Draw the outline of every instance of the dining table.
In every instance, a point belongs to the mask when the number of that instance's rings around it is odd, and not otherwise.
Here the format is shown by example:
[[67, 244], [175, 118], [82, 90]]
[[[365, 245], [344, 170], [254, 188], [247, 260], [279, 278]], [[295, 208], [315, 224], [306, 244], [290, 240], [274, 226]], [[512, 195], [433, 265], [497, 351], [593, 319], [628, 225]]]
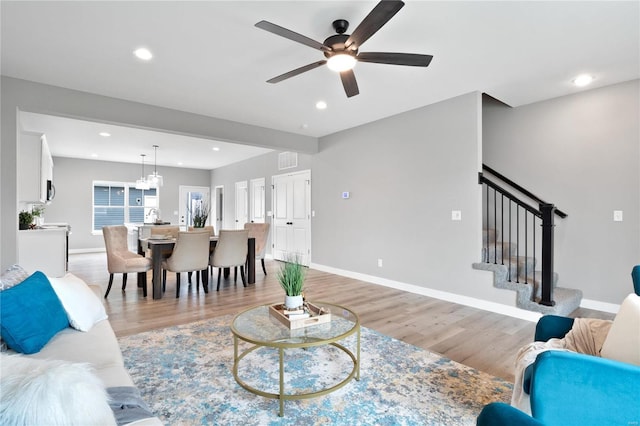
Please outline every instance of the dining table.
[[[146, 256], [147, 248], [150, 250], [152, 262], [152, 279], [153, 299], [160, 299], [163, 297], [162, 286], [162, 261], [170, 256], [175, 245], [176, 238], [158, 238], [150, 237], [148, 238], [138, 238], [138, 254]], [[248, 284], [255, 284], [255, 237], [249, 237], [247, 241], [247, 278]], [[218, 236], [210, 236], [210, 254], [214, 250], [218, 240]], [[141, 287], [147, 283], [143, 273], [138, 274], [138, 286]], [[229, 268], [225, 268], [224, 273], [225, 278], [229, 276]]]

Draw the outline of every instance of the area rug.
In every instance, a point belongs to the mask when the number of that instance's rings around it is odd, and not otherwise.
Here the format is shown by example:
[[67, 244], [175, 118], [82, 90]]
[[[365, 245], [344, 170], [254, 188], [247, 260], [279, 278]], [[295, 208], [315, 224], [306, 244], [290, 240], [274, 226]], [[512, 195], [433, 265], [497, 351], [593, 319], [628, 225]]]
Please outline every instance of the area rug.
[[[176, 425], [472, 425], [484, 405], [493, 401], [509, 402], [513, 386], [508, 382], [363, 327], [361, 338], [361, 358], [360, 381], [352, 380], [339, 390], [321, 397], [285, 402], [284, 418], [278, 416], [279, 402], [249, 392], [237, 384], [232, 374], [233, 358], [233, 339], [230, 329], [231, 315], [138, 334], [119, 339], [126, 367], [152, 410], [165, 424]], [[285, 351], [285, 379], [287, 392], [308, 392], [336, 384], [350, 373], [353, 363], [347, 355], [330, 345], [305, 349], [294, 349]], [[272, 393], [278, 393], [278, 354], [274, 349], [263, 348], [253, 352], [240, 362], [239, 375], [250, 385]], [[355, 335], [344, 340], [345, 346], [355, 351], [356, 344]]]

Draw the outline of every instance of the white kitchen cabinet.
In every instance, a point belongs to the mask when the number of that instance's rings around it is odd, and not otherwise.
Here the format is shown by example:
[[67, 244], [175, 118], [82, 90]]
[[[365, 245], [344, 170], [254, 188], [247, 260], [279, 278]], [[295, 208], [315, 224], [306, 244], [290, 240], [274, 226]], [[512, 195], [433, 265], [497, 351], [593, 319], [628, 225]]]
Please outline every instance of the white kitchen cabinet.
[[18, 264], [30, 273], [37, 271], [41, 271], [46, 275], [52, 277], [61, 277], [65, 275], [67, 263], [67, 228], [59, 227], [61, 228], [22, 230], [18, 231]]
[[19, 134], [18, 147], [18, 198], [20, 202], [29, 203], [44, 203], [48, 201], [48, 188], [47, 181], [53, 181], [53, 160], [44, 134], [31, 132], [22, 132]]

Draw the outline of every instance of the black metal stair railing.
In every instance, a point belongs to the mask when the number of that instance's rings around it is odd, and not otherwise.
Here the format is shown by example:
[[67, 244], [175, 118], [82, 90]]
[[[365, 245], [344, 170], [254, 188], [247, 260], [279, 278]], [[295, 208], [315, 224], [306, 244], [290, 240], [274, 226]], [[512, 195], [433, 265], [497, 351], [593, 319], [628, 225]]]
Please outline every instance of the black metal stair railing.
[[[542, 260], [540, 281], [541, 289], [540, 305], [553, 306], [554, 252], [554, 219], [556, 215], [564, 219], [567, 215], [552, 204], [544, 201], [532, 193], [491, 168], [483, 164], [483, 170], [495, 178], [491, 179], [479, 172], [479, 184], [485, 185], [483, 196], [485, 200], [484, 229], [493, 229], [495, 234], [492, 243], [487, 235], [484, 250], [485, 262], [504, 265], [507, 261], [508, 280], [518, 282], [522, 280], [533, 285], [535, 281], [535, 260], [539, 251]], [[522, 195], [538, 204], [537, 208], [521, 199]], [[502, 242], [498, 243], [497, 233], [499, 228]], [[541, 230], [537, 233], [536, 224], [541, 225]], [[491, 246], [493, 242], [493, 259], [491, 259]], [[494, 180], [501, 180], [503, 184], [498, 184]], [[537, 246], [537, 239], [542, 241]], [[508, 243], [505, 254], [505, 243]], [[512, 270], [515, 265], [515, 274]], [[515, 254], [513, 249], [515, 241]]]

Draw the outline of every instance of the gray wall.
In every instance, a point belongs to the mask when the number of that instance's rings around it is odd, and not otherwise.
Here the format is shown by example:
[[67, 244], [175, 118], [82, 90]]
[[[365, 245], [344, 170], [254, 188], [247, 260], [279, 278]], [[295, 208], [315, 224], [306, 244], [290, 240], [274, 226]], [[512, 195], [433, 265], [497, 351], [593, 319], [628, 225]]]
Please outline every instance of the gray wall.
[[[311, 169], [311, 155], [300, 153], [298, 155], [298, 167], [284, 170], [278, 170], [278, 156], [279, 152], [271, 152], [242, 162], [219, 168], [211, 171], [211, 193], [214, 194], [214, 188], [221, 185], [224, 186], [225, 207], [224, 216], [224, 229], [235, 229], [235, 183], [239, 181], [248, 181], [258, 178], [265, 178], [265, 201], [266, 211], [272, 210], [272, 199], [271, 176], [298, 171]], [[267, 245], [267, 254], [271, 254], [271, 232]], [[270, 223], [269, 216], [266, 221]]]
[[[492, 274], [473, 270], [471, 264], [480, 260], [481, 248], [481, 191], [477, 182], [481, 161], [481, 97], [479, 93], [472, 93], [328, 136], [320, 139], [320, 151], [312, 156], [300, 155], [298, 168], [286, 172], [311, 168], [312, 197], [312, 265], [352, 273], [363, 274], [396, 282], [513, 305], [514, 293], [491, 288]], [[266, 204], [271, 205], [270, 176], [283, 173], [277, 170], [277, 151], [230, 166], [212, 171], [211, 187], [224, 183], [227, 220], [234, 217], [234, 185], [236, 181], [265, 176], [267, 185]], [[463, 221], [451, 222], [451, 210], [462, 210]], [[340, 195], [345, 191], [351, 192], [351, 198], [344, 200]], [[378, 258], [383, 259], [383, 268], [376, 267]]]
[[179, 111], [133, 102], [11, 78], [2, 76], [0, 84], [2, 88], [1, 106], [0, 183], [0, 267], [4, 268], [15, 262], [17, 258], [18, 207], [17, 200], [17, 172], [16, 168], [17, 154], [17, 118], [19, 110], [115, 124], [122, 124], [130, 126], [199, 137], [241, 143], [275, 149], [295, 149], [302, 152], [312, 153], [317, 151], [318, 139], [310, 137]]
[[[556, 219], [556, 232], [555, 270], [560, 274], [559, 286], [582, 289], [586, 299], [619, 304], [632, 289], [630, 274], [632, 266], [640, 262], [640, 84], [637, 80], [511, 109], [495, 101], [485, 101], [483, 111], [483, 156], [484, 162], [567, 213], [567, 219]], [[624, 210], [624, 221], [615, 223], [612, 219], [614, 210]]]
[[[313, 156], [312, 181], [312, 204], [316, 214], [313, 220], [313, 263], [437, 290], [496, 301], [496, 294], [488, 284], [491, 275], [472, 270], [471, 264], [480, 260], [481, 244], [481, 191], [477, 182], [481, 149], [481, 96], [477, 93], [471, 93], [319, 139], [321, 151]], [[462, 222], [451, 222], [451, 210], [462, 210]], [[351, 199], [341, 199], [342, 191], [351, 191]], [[383, 268], [376, 266], [379, 258], [383, 259]]]
[[[56, 188], [56, 196], [50, 205], [46, 207], [44, 217], [46, 222], [66, 222], [71, 225], [72, 233], [69, 238], [69, 246], [70, 250], [79, 249], [91, 249], [104, 247], [103, 235], [92, 235], [92, 184], [94, 180], [133, 182], [139, 178], [139, 168], [134, 164], [99, 161], [54, 157], [54, 172]], [[159, 172], [163, 177], [165, 185], [159, 188], [160, 200], [160, 208], [163, 220], [178, 224], [178, 218], [173, 212], [178, 210], [179, 202], [179, 185], [203, 186], [208, 187], [210, 182], [210, 171], [157, 166]]]

